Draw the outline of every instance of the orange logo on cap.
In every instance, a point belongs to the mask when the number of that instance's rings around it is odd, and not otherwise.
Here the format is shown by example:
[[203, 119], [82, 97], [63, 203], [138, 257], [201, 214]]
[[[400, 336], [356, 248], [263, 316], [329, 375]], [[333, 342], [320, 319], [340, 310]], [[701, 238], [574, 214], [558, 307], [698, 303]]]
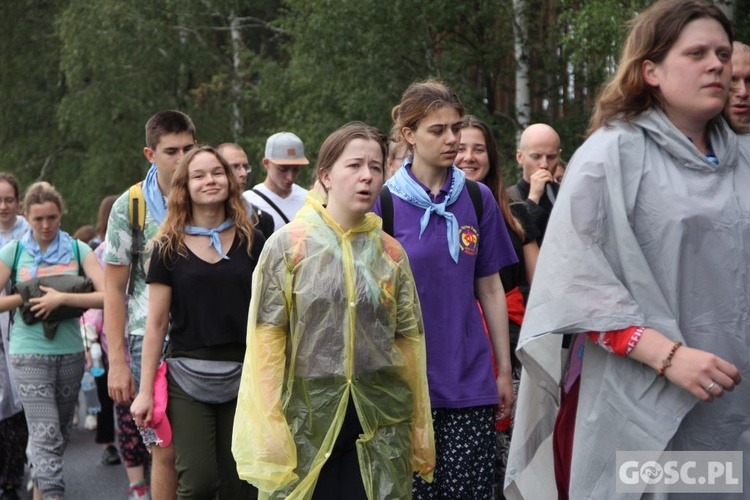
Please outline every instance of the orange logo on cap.
[[288, 148], [287, 151], [287, 155], [290, 156], [296, 156], [296, 148]]

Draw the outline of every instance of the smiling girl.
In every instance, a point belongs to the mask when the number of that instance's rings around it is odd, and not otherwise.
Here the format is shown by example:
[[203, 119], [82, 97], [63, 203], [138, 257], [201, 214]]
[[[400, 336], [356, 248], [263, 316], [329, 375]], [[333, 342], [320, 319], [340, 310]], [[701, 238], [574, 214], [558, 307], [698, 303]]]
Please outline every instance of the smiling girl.
[[[138, 427], [152, 424], [154, 405], [154, 378], [169, 325], [167, 408], [175, 448], [179, 498], [248, 498], [252, 493], [250, 485], [240, 480], [230, 449], [232, 426], [236, 404], [236, 384], [233, 392], [228, 389], [239, 382], [240, 367], [245, 351], [245, 330], [251, 294], [251, 277], [264, 242], [262, 234], [254, 229], [241, 195], [241, 188], [229, 165], [213, 148], [205, 146], [188, 151], [173, 176], [166, 218], [153, 241], [155, 246], [146, 281], [149, 285], [149, 308], [142, 359], [142, 374], [140, 391], [130, 409]], [[219, 392], [206, 385], [206, 380], [221, 378]], [[204, 373], [197, 381], [187, 377], [185, 372]], [[216, 373], [230, 374], [223, 378]]]

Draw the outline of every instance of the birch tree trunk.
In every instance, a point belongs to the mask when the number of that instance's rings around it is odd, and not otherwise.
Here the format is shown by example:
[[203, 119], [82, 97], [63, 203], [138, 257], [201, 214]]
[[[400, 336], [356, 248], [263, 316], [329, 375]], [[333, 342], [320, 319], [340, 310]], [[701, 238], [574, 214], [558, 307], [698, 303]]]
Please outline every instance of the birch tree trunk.
[[232, 45], [233, 63], [232, 90], [232, 131], [233, 141], [238, 144], [243, 132], [243, 123], [241, 109], [242, 93], [241, 56], [242, 42], [240, 28], [240, 20], [232, 11], [230, 14], [230, 29]]
[[517, 132], [517, 140], [520, 136], [520, 133], [529, 125], [530, 117], [530, 95], [529, 74], [528, 55], [525, 51], [527, 46], [526, 0], [513, 0], [514, 20], [513, 28], [514, 34], [514, 53], [516, 62], [515, 91], [515, 99], [516, 119], [519, 125]]

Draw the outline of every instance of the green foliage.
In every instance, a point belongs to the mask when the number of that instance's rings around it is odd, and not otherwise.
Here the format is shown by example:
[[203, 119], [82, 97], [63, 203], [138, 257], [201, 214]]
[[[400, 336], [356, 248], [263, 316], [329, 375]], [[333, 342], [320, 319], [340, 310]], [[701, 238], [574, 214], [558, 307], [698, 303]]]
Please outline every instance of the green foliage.
[[63, 78], [59, 70], [59, 42], [52, 22], [61, 2], [18, 1], [5, 3], [0, 21], [0, 45], [4, 48], [0, 53], [0, 117], [0, 169], [14, 173], [22, 184], [26, 185], [39, 177], [67, 164], [74, 163], [75, 151], [71, 151], [58, 134], [55, 117], [57, 103], [66, 91]]
[[[494, 99], [493, 88], [498, 74], [509, 71], [502, 63], [503, 56], [512, 49], [512, 39], [507, 36], [509, 23], [505, 34], [495, 29], [509, 13], [495, 1], [462, 2], [393, 0], [386, 8], [377, 0], [288, 0], [276, 24], [286, 35], [284, 47], [287, 58], [279, 65], [272, 63], [263, 67], [255, 95], [269, 115], [266, 135], [284, 128], [300, 135], [313, 155], [326, 136], [347, 121], [361, 120], [389, 132], [391, 125], [390, 113], [405, 88], [415, 81], [437, 76], [462, 94], [468, 110], [487, 119], [493, 119], [494, 107], [485, 104]], [[474, 76], [466, 74], [466, 67], [477, 68]]]
[[744, 1], [736, 1], [735, 4], [736, 8], [735, 15], [735, 39], [748, 45], [750, 45], [750, 2]]
[[[142, 154], [145, 121], [158, 110], [176, 108], [187, 112], [196, 124], [199, 143], [234, 141], [245, 147], [254, 170], [249, 183], [262, 179], [260, 164], [267, 135], [289, 129], [303, 138], [312, 162], [324, 137], [347, 121], [360, 120], [390, 131], [390, 112], [409, 83], [436, 76], [458, 92], [469, 112], [494, 125], [508, 180], [515, 180], [515, 61], [513, 40], [514, 0], [395, 0], [385, 3], [374, 0], [192, 0], [152, 2], [148, 0], [17, 0], [6, 3], [0, 22], [1, 57], [0, 62], [0, 114], [0, 168], [15, 173], [24, 185], [42, 178], [58, 186], [69, 206], [65, 229], [94, 221], [98, 201], [142, 178], [148, 166]], [[627, 22], [651, 0], [524, 0], [521, 15], [529, 27], [525, 48], [529, 60], [533, 120], [549, 122], [560, 132], [566, 159], [581, 142], [596, 91], [615, 67]], [[737, 40], [750, 42], [750, 2], [736, 2]], [[309, 181], [311, 167], [300, 182]]]

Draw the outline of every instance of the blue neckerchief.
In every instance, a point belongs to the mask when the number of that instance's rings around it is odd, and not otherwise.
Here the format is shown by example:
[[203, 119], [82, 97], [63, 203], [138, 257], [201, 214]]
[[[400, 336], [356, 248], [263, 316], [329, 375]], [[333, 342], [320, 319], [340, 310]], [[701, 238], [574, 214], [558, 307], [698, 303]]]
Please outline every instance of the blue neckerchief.
[[[719, 162], [718, 158], [712, 148], [710, 142], [707, 146], [707, 152], [704, 156], [707, 160], [715, 166], [719, 167]], [[694, 141], [689, 136], [685, 136], [690, 140], [690, 142], [694, 144]]]
[[145, 203], [154, 220], [160, 225], [166, 217], [167, 209], [165, 198], [162, 193], [158, 184], [157, 175], [157, 168], [155, 164], [152, 164], [143, 183], [142, 188]]
[[60, 230], [54, 239], [50, 244], [46, 252], [42, 253], [40, 246], [33, 237], [33, 230], [28, 230], [20, 240], [24, 249], [33, 258], [33, 262], [30, 272], [32, 278], [36, 278], [37, 269], [41, 264], [45, 264], [49, 266], [58, 264], [65, 265], [69, 264], [72, 257], [72, 244], [75, 243], [68, 233]]
[[707, 160], [716, 166], [719, 166], [719, 161], [715, 153], [709, 144], [708, 149], [708, 151], [705, 156]]
[[192, 235], [204, 235], [209, 236], [210, 239], [209, 246], [214, 246], [218, 253], [221, 255], [222, 259], [230, 259], [223, 250], [220, 239], [219, 233], [235, 225], [234, 219], [227, 219], [217, 227], [212, 229], [208, 229], [201, 227], [190, 226], [189, 224], [185, 226], [185, 233]]
[[420, 220], [420, 239], [429, 222], [432, 212], [446, 219], [448, 245], [451, 257], [457, 264], [460, 250], [458, 222], [453, 214], [445, 209], [458, 199], [465, 185], [465, 173], [453, 165], [450, 169], [451, 181], [450, 188], [442, 203], [434, 203], [423, 187], [418, 184], [409, 174], [408, 169], [411, 169], [412, 158], [408, 157], [404, 162], [403, 167], [396, 171], [393, 177], [386, 183], [393, 195], [417, 207], [426, 209]]

